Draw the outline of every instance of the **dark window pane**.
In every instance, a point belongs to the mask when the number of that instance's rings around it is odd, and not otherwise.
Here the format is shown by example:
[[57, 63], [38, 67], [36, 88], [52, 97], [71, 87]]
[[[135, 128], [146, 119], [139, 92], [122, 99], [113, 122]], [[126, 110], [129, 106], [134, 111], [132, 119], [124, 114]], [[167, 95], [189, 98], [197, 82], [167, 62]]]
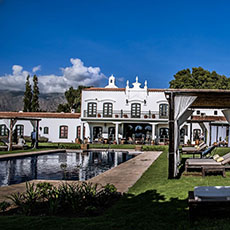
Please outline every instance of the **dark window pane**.
[[88, 103], [88, 116], [91, 117], [96, 117], [97, 111], [97, 104], [95, 103]]
[[104, 103], [103, 106], [103, 117], [112, 117], [113, 109], [113, 104], [111, 103]]
[[59, 137], [65, 139], [69, 138], [68, 137], [68, 126], [60, 126], [60, 133]]
[[134, 118], [140, 118], [141, 114], [141, 104], [137, 103], [133, 103], [132, 105], [131, 103], [131, 117]]

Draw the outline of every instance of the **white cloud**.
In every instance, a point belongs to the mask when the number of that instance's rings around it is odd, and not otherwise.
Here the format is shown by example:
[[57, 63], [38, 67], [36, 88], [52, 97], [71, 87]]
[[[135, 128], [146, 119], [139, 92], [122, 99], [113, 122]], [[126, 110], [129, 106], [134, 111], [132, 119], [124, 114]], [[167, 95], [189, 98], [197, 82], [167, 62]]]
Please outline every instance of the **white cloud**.
[[[62, 73], [60, 76], [52, 74], [50, 75], [38, 75], [39, 86], [40, 92], [44, 93], [61, 92], [65, 92], [68, 88], [72, 86], [76, 89], [79, 85], [90, 86], [99, 86], [101, 81], [105, 76], [101, 71], [99, 67], [86, 67], [83, 62], [79, 59], [75, 59], [71, 58], [70, 61], [73, 65], [69, 67], [61, 68]], [[23, 67], [15, 64], [12, 68], [12, 74], [5, 75], [0, 77], [0, 89], [5, 89], [19, 91], [24, 91], [25, 86], [26, 78], [30, 73], [27, 71], [23, 71]], [[41, 66], [37, 66], [33, 68], [33, 72], [40, 70]]]
[[33, 66], [32, 72], [34, 73], [40, 70], [41, 70], [41, 65], [39, 65], [34, 67]]

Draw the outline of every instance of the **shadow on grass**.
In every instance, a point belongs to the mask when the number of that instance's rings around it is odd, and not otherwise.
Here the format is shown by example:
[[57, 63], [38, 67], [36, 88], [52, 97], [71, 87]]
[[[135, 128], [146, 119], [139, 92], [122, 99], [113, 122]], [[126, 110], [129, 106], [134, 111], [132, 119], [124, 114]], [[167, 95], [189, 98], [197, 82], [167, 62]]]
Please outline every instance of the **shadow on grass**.
[[185, 161], [188, 159], [186, 158], [182, 158], [181, 160], [181, 164], [179, 170], [179, 172], [176, 179], [180, 179], [185, 170]]
[[220, 216], [215, 216], [209, 215], [213, 211], [209, 210], [202, 210], [208, 215], [204, 216], [198, 216], [190, 223], [189, 214], [188, 203], [187, 199], [170, 198], [170, 200], [166, 200], [164, 196], [159, 193], [155, 190], [149, 190], [136, 196], [129, 194], [125, 195], [121, 201], [113, 208], [110, 213], [113, 217], [113, 221], [111, 223], [115, 222], [119, 223], [115, 229], [152, 229], [156, 230], [161, 229], [171, 229], [182, 230], [187, 229], [196, 230], [205, 229], [209, 230], [230, 229], [229, 219], [226, 214], [223, 218]]
[[119, 229], [187, 229], [189, 223], [188, 218], [187, 199], [181, 200], [175, 198], [168, 200], [162, 195], [155, 190], [149, 190], [136, 196], [129, 194], [125, 195], [121, 201], [112, 209], [110, 213], [116, 220], [119, 224]]
[[164, 196], [159, 193], [155, 190], [149, 190], [138, 195], [127, 194], [116, 204], [103, 215], [99, 217], [81, 218], [42, 217], [28, 217], [22, 216], [0, 217], [0, 229], [40, 229], [38, 230], [47, 229], [85, 229], [83, 230], [92, 229], [94, 230], [101, 229], [105, 230], [110, 229], [120, 229], [129, 230], [138, 229], [145, 230], [151, 229], [158, 230], [162, 229], [179, 230], [190, 229], [194, 230], [203, 229], [212, 230], [223, 229], [228, 229], [228, 220], [216, 221], [211, 219], [207, 220], [196, 221], [191, 226], [188, 216], [187, 199], [180, 200], [176, 198], [171, 198], [170, 200], [166, 200]]

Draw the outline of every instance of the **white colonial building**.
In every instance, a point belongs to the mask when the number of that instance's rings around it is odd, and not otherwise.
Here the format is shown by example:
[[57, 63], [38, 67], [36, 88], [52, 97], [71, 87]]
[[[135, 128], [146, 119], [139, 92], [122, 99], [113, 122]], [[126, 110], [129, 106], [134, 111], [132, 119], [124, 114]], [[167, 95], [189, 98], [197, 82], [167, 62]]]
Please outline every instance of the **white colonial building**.
[[[142, 87], [137, 76], [135, 82], [130, 84], [128, 80], [125, 88], [118, 88], [115, 83], [115, 77], [112, 75], [109, 79], [108, 85], [103, 88], [85, 88], [82, 92], [81, 114], [73, 113], [34, 113], [12, 112], [0, 112], [0, 138], [7, 136], [9, 129], [9, 117], [20, 118], [15, 120], [13, 129], [17, 132], [18, 136], [22, 135], [29, 137], [34, 128], [35, 121], [29, 119], [39, 119], [39, 136], [47, 138], [49, 142], [68, 143], [76, 142], [76, 139], [87, 140], [91, 142], [110, 143], [154, 144], [167, 144], [169, 139], [168, 112], [168, 102], [165, 96], [165, 89], [156, 89], [148, 88], [146, 80]], [[190, 143], [194, 144], [197, 136], [203, 136], [203, 139], [209, 146], [215, 142], [226, 140], [229, 135], [229, 126], [221, 110], [204, 109], [200, 110], [196, 109], [191, 116], [180, 128], [180, 144]]]
[[91, 141], [96, 141], [101, 138], [106, 139], [113, 139], [117, 142], [148, 141], [166, 142], [168, 138], [168, 103], [164, 94], [164, 89], [149, 89], [145, 80], [144, 87], [141, 87], [141, 83], [138, 82], [138, 77], [136, 77], [136, 81], [133, 83], [131, 88], [128, 80], [127, 83], [126, 88], [118, 88], [115, 84], [115, 79], [113, 75], [109, 79], [109, 84], [104, 88], [87, 88], [82, 91], [82, 102], [81, 113], [82, 127], [84, 126], [88, 133]]

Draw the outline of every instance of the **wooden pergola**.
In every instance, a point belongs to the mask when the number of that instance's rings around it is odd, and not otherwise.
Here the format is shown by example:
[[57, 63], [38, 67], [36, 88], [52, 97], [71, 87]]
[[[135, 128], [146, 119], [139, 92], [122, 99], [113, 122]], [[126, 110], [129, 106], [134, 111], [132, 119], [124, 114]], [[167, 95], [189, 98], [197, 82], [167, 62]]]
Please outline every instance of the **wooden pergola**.
[[[169, 105], [169, 158], [168, 156], [169, 163], [168, 174], [168, 178], [172, 179], [177, 177], [180, 162], [179, 149], [178, 139], [180, 126], [192, 115], [193, 109], [221, 109], [226, 110], [230, 109], [230, 90], [223, 90], [201, 89], [169, 89], [165, 91], [165, 95], [168, 101]], [[224, 114], [229, 123], [230, 120], [230, 112], [229, 115]]]
[[0, 119], [4, 120], [8, 120], [9, 122], [9, 140], [8, 151], [11, 151], [12, 149], [13, 143], [12, 138], [13, 130], [15, 123], [19, 120], [28, 120], [32, 122], [34, 122], [35, 129], [36, 133], [35, 148], [38, 148], [38, 141], [39, 125], [39, 121], [42, 120], [38, 118], [28, 117], [24, 116], [22, 112], [21, 116], [20, 113], [16, 112], [8, 112], [10, 113], [4, 112], [0, 112]]

